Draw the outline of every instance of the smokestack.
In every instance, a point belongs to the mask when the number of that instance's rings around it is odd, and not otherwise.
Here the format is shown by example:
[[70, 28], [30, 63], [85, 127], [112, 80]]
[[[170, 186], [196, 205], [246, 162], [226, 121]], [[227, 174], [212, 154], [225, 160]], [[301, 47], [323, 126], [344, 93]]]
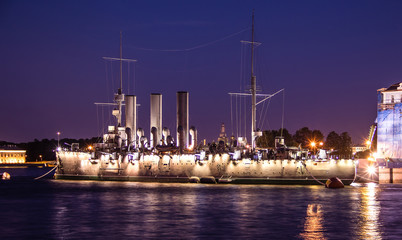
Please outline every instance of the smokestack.
[[188, 147], [189, 137], [189, 103], [188, 105], [189, 100], [189, 96], [188, 92], [179, 91], [181, 92], [177, 92], [177, 125], [176, 129], [177, 133], [177, 145], [179, 146], [180, 150], [184, 149]]
[[128, 145], [132, 145], [131, 144], [136, 142], [136, 117], [137, 113], [136, 102], [136, 96], [132, 95], [126, 95], [125, 99], [126, 103], [125, 108], [126, 128], [126, 132], [128, 135]]
[[150, 130], [151, 132], [150, 137], [150, 141], [151, 147], [154, 147], [159, 144], [159, 142], [162, 138], [162, 95], [158, 93], [152, 93], [150, 96]]

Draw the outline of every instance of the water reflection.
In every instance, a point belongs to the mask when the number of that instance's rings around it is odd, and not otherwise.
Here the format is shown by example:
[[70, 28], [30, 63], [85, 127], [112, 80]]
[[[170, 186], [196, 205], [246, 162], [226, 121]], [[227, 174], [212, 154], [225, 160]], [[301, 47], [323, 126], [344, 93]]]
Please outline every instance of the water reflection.
[[[75, 182], [57, 182], [51, 187], [56, 189], [53, 195], [44, 197], [52, 204], [43, 206], [51, 215], [50, 238], [61, 239], [89, 239], [93, 236], [102, 236], [108, 240], [119, 236], [126, 239], [152, 239], [156, 238], [207, 239], [215, 238], [232, 239], [380, 239], [386, 230], [380, 228], [387, 224], [381, 224], [380, 211], [389, 210], [387, 204], [380, 208], [380, 186], [375, 184], [349, 186], [343, 189], [333, 190], [324, 189], [319, 186], [259, 186], [176, 184], [137, 183]], [[393, 197], [401, 193], [393, 192], [387, 198]], [[394, 215], [393, 221], [397, 222], [399, 215]], [[395, 235], [402, 232], [397, 228]]]
[[367, 239], [382, 239], [380, 230], [379, 226], [380, 222], [379, 220], [380, 208], [380, 203], [377, 199], [378, 189], [378, 185], [374, 183], [368, 183], [366, 187], [361, 188], [361, 193], [360, 216], [360, 221], [358, 233], [362, 238]]
[[323, 214], [322, 205], [320, 204], [309, 204], [307, 208], [306, 216], [304, 226], [304, 232], [300, 234], [301, 238], [310, 240], [311, 239], [326, 239], [324, 235], [323, 220]]
[[114, 236], [115, 234], [129, 238], [144, 238], [171, 237], [177, 231], [190, 238], [194, 238], [194, 226], [197, 226], [195, 214], [196, 206], [196, 197], [193, 193], [191, 188], [165, 184], [151, 183], [147, 184], [135, 183], [86, 182], [63, 183], [63, 189], [55, 197], [52, 206], [54, 230], [53, 234], [59, 239], [67, 239], [94, 235], [99, 236]]

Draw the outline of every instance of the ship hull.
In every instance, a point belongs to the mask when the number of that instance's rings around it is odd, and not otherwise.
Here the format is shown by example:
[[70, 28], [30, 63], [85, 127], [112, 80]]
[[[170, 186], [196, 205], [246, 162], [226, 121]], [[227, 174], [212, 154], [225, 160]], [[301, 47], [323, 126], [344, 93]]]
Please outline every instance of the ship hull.
[[[169, 183], [192, 183], [191, 179], [187, 177], [164, 177], [156, 176], [152, 177], [130, 176], [111, 176], [77, 175], [55, 174], [55, 179], [62, 180], [76, 180], [99, 181], [111, 181], [134, 182], [146, 182]], [[280, 178], [249, 178], [236, 178], [229, 181], [222, 181], [221, 182], [219, 178], [215, 178], [215, 183], [220, 184], [242, 184], [259, 185], [263, 184], [276, 185], [323, 185], [319, 182], [325, 183], [328, 179], [309, 179], [287, 178], [288, 179]], [[343, 185], [349, 185], [354, 182], [354, 179], [342, 179]], [[199, 182], [202, 183], [213, 183], [209, 181], [207, 182]]]
[[153, 182], [180, 182], [185, 183], [189, 182], [235, 184], [300, 184], [307, 185], [322, 184], [331, 177], [338, 177], [347, 186], [355, 180], [355, 161], [350, 159], [334, 160], [296, 160], [292, 159], [268, 160], [253, 160], [246, 158], [236, 160], [230, 159], [230, 154], [222, 154], [210, 155], [200, 161], [195, 154], [169, 155], [153, 155], [141, 154], [134, 158], [128, 154], [113, 160], [108, 156], [103, 156], [98, 159], [91, 158], [91, 153], [75, 152], [58, 152], [58, 167], [55, 175], [55, 179], [84, 180], [116, 181]]

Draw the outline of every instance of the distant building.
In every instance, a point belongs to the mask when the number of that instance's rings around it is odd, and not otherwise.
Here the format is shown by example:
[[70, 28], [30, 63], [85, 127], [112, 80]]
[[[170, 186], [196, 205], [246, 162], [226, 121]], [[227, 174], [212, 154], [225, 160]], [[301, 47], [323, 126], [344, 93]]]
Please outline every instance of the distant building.
[[26, 150], [24, 150], [20, 149], [13, 145], [12, 146], [8, 145], [10, 146], [0, 146], [0, 164], [14, 164], [25, 163], [26, 161]]
[[225, 126], [223, 122], [221, 125], [221, 127], [220, 132], [218, 140], [218, 142], [222, 141], [226, 144], [228, 141], [225, 130]]
[[352, 154], [354, 155], [358, 152], [362, 152], [368, 150], [368, 147], [366, 146], [356, 145], [358, 146], [353, 146], [352, 149]]
[[378, 89], [377, 92], [378, 97], [377, 112], [377, 161], [380, 167], [380, 182], [382, 173], [384, 182], [402, 182], [402, 83], [396, 83], [387, 88]]

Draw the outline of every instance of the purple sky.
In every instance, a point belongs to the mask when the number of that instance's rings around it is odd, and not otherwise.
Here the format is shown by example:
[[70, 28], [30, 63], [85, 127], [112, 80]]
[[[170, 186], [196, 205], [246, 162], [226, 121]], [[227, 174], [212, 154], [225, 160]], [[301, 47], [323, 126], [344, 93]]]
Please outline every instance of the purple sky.
[[[139, 126], [147, 130], [149, 126], [149, 93], [163, 93], [163, 124], [174, 133], [176, 91], [190, 91], [190, 125], [197, 126], [199, 139], [217, 139], [221, 122], [226, 123], [228, 135], [237, 128], [231, 126], [231, 110], [229, 92], [239, 92], [249, 80], [249, 54], [240, 40], [250, 40], [251, 11], [255, 8], [255, 21], [256, 41], [263, 43], [257, 48], [255, 70], [262, 93], [270, 93], [285, 88], [285, 112], [284, 127], [293, 132], [304, 126], [322, 131], [326, 136], [329, 131], [348, 132], [358, 144], [367, 134], [376, 117], [376, 90], [402, 80], [402, 1], [298, 1], [48, 1], [6, 1], [0, 1], [0, 63], [1, 91], [0, 140], [22, 142], [45, 138], [56, 138], [56, 132], [60, 130], [62, 138], [88, 138], [102, 133], [102, 120], [110, 120], [105, 109], [97, 108], [93, 102], [109, 102], [117, 84], [117, 65], [105, 62], [102, 56], [119, 57], [119, 31], [123, 31], [123, 57], [139, 60], [135, 65], [130, 65], [130, 75], [125, 67], [125, 91], [138, 96], [139, 110]], [[277, 129], [281, 127], [282, 95], [277, 95], [270, 103], [267, 115], [257, 124], [263, 129]]]

